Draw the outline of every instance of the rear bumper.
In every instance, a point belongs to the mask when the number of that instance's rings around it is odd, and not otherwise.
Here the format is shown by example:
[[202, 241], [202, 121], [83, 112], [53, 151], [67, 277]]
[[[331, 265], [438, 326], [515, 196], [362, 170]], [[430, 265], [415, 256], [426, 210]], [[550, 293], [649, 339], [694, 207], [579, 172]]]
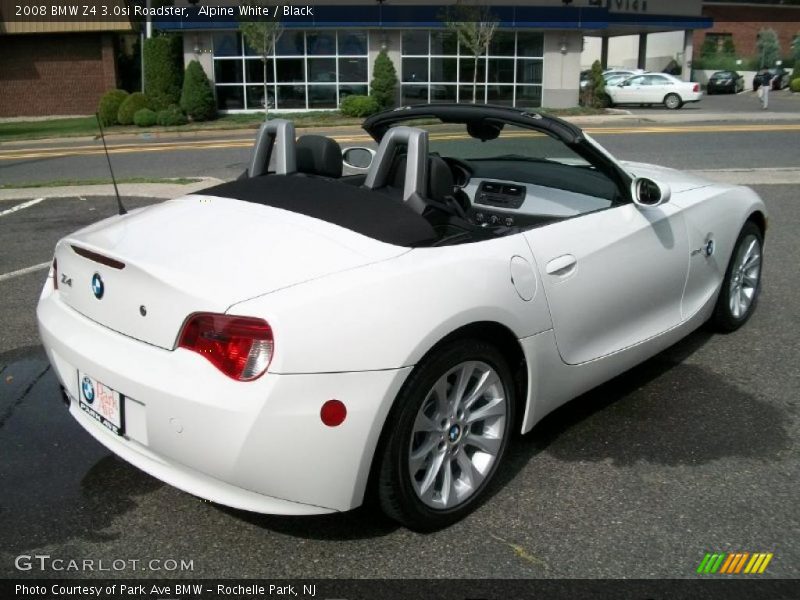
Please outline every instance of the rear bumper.
[[[279, 514], [315, 514], [352, 509], [362, 502], [372, 458], [385, 417], [410, 368], [382, 371], [288, 375], [268, 374], [253, 382], [236, 382], [221, 374], [206, 359], [185, 350], [167, 351], [118, 334], [80, 315], [60, 301], [48, 282], [37, 309], [40, 334], [47, 354], [70, 402], [70, 413], [96, 439], [120, 457], [148, 473], [184, 491], [221, 504], [252, 511]], [[78, 408], [78, 369], [125, 395], [125, 433], [121, 437], [111, 432]], [[319, 414], [322, 403], [331, 398], [342, 400], [349, 410], [345, 422], [333, 429], [322, 424]]]

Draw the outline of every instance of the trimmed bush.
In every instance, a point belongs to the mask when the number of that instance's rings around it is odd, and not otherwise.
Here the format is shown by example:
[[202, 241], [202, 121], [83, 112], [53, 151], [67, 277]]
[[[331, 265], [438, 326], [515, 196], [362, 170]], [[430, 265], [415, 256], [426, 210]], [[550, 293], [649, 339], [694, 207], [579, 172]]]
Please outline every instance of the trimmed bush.
[[149, 108], [150, 104], [148, 98], [143, 94], [139, 92], [132, 93], [121, 103], [117, 116], [117, 122], [121, 125], [130, 125], [134, 123], [134, 115], [140, 110], [144, 108]]
[[793, 93], [800, 93], [800, 78], [795, 78], [797, 79], [793, 79], [790, 83], [790, 88]]
[[156, 115], [156, 121], [158, 125], [165, 126], [176, 126], [188, 124], [188, 119], [177, 105], [173, 105], [168, 108], [158, 111]]
[[380, 110], [380, 106], [375, 98], [371, 96], [353, 95], [349, 95], [342, 100], [340, 107], [341, 112], [344, 116], [353, 117], [366, 117], [376, 113]]
[[385, 49], [380, 51], [375, 61], [373, 71], [373, 78], [370, 85], [370, 91], [371, 95], [377, 102], [379, 109], [384, 110], [394, 107], [396, 103], [396, 90], [398, 82], [396, 71], [394, 66]]
[[182, 40], [180, 36], [172, 35], [161, 35], [145, 40], [143, 49], [144, 55], [144, 91], [152, 103], [152, 108], [157, 111], [165, 109], [180, 101], [181, 90], [183, 78]]
[[117, 118], [120, 107], [129, 94], [125, 90], [115, 89], [107, 92], [103, 95], [99, 103], [97, 111], [101, 122], [104, 127], [111, 126], [118, 123]]
[[216, 115], [216, 106], [212, 88], [207, 75], [198, 61], [194, 60], [189, 63], [184, 74], [183, 88], [180, 100], [180, 108], [194, 121], [205, 121], [214, 119]]
[[134, 124], [139, 127], [151, 127], [156, 125], [156, 113], [148, 108], [143, 108], [134, 113]]

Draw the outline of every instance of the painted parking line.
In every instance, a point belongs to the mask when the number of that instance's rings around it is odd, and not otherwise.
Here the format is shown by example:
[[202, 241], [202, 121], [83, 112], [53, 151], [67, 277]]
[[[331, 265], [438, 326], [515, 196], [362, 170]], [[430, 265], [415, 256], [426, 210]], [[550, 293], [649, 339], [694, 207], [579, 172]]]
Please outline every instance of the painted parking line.
[[8, 209], [0, 211], [0, 217], [19, 211], [42, 202], [46, 198], [38, 198], [27, 201]]
[[45, 262], [7, 273], [3, 274], [0, 274], [0, 282], [11, 279], [28, 274], [34, 272], [47, 269], [50, 267], [51, 263], [49, 262]]

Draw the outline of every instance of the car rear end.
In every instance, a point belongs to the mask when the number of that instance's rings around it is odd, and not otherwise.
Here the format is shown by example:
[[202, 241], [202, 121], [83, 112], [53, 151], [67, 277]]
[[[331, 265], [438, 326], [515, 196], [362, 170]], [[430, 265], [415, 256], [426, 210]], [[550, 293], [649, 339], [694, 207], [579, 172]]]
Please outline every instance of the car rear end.
[[[280, 332], [272, 330], [269, 315], [237, 315], [227, 310], [238, 301], [353, 268], [402, 253], [404, 249], [353, 241], [359, 252], [335, 240], [343, 232], [303, 217], [231, 200], [192, 198], [109, 220], [60, 241], [36, 310], [40, 335], [72, 416], [96, 439], [125, 460], [169, 484], [206, 499], [237, 508], [275, 514], [315, 514], [349, 509], [360, 503], [377, 434], [374, 430], [404, 379], [406, 369], [342, 373], [280, 373], [269, 370], [275, 355], [281, 351]], [[281, 272], [278, 264], [299, 253], [300, 247], [312, 248], [317, 261], [294, 261], [294, 272]], [[206, 216], [181, 224], [187, 206], [193, 206]], [[235, 223], [236, 238], [221, 234]], [[171, 241], [157, 242], [159, 234], [169, 235]], [[315, 226], [327, 230], [318, 236]]]
[[700, 84], [696, 82], [681, 82], [679, 85], [680, 96], [683, 103], [692, 103], [700, 101], [703, 95]]

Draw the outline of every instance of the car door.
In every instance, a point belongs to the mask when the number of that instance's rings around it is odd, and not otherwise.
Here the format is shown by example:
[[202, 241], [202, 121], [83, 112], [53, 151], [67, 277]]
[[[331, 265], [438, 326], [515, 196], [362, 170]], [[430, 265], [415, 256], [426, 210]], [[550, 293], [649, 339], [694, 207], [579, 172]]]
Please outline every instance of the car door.
[[647, 84], [645, 94], [649, 103], [661, 103], [667, 94], [671, 92], [679, 93], [672, 81], [666, 77], [659, 75], [648, 75], [646, 77], [648, 85]]
[[646, 85], [645, 77], [641, 75], [630, 78], [624, 81], [621, 85], [617, 87], [616, 99], [614, 100], [618, 103], [640, 103], [645, 101], [641, 99], [643, 93], [642, 88]]
[[641, 208], [630, 202], [530, 230], [525, 234], [536, 260], [551, 313], [557, 345], [563, 360], [569, 364], [579, 364], [606, 356], [658, 335], [679, 324], [681, 320], [681, 301], [688, 270], [688, 241], [685, 220], [679, 207], [667, 203], [655, 208]]

